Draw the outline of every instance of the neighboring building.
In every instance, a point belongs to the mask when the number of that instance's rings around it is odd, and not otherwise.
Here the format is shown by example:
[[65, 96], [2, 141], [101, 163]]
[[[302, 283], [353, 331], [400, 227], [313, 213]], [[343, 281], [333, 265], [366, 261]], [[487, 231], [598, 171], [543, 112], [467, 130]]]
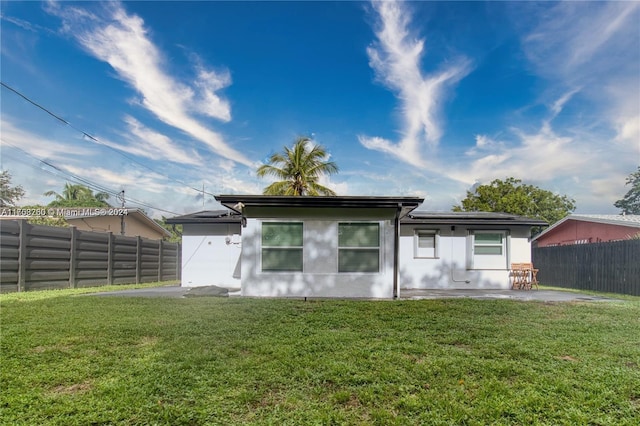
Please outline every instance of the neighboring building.
[[243, 296], [300, 297], [346, 297], [391, 298], [398, 296], [402, 288], [510, 288], [509, 271], [511, 262], [531, 262], [529, 238], [531, 227], [545, 225], [542, 221], [510, 215], [490, 213], [435, 213], [413, 212], [422, 202], [423, 198], [407, 197], [296, 197], [222, 195], [215, 198], [229, 211], [201, 212], [168, 219], [168, 223], [183, 224], [182, 285], [190, 287], [212, 285], [240, 289]]
[[145, 214], [142, 210], [135, 208], [125, 208], [108, 207], [104, 208], [64, 208], [64, 217], [68, 224], [76, 227], [80, 230], [103, 232], [111, 232], [116, 235], [135, 236], [158, 240], [166, 237], [170, 237], [171, 233]]
[[578, 215], [572, 214], [557, 222], [533, 238], [534, 246], [541, 247], [594, 243], [629, 239], [640, 234], [640, 215]]

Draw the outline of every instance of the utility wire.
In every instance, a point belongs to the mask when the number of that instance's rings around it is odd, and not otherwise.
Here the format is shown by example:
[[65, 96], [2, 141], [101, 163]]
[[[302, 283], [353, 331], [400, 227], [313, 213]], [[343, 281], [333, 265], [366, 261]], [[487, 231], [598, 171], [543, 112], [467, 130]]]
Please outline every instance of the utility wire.
[[[64, 175], [65, 179], [71, 180], [74, 182], [83, 184], [87, 186], [91, 189], [100, 191], [116, 197], [120, 194], [121, 191], [116, 191], [64, 170], [49, 161], [43, 160], [12, 144], [0, 139], [5, 144], [21, 152], [27, 156], [55, 170]], [[143, 201], [127, 197], [127, 200], [134, 204], [171, 214], [178, 215], [178, 213], [153, 206]], [[61, 176], [51, 172], [49, 170], [42, 168], [38, 168], [60, 178]]]
[[38, 103], [34, 101], [22, 93], [0, 80], [0, 85], [4, 87], [22, 98], [26, 101], [50, 115], [59, 121], [80, 133], [85, 137], [97, 144], [105, 147], [117, 153], [127, 159], [139, 165], [152, 172], [162, 176], [172, 181], [188, 188], [200, 194], [215, 196], [215, 194], [194, 187], [185, 182], [179, 180], [159, 172], [153, 169], [147, 165], [139, 161], [117, 149], [99, 140], [95, 137], [72, 124]]

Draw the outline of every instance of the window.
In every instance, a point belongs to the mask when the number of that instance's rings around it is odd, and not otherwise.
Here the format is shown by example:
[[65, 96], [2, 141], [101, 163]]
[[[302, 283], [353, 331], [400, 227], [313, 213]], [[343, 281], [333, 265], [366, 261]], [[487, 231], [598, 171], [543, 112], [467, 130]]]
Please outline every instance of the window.
[[416, 230], [414, 234], [414, 258], [434, 258], [438, 257], [438, 253], [437, 249], [439, 236], [437, 231], [429, 230]]
[[262, 224], [262, 271], [274, 272], [285, 271], [303, 271], [303, 223], [288, 223], [266, 222]]
[[377, 273], [380, 269], [380, 227], [379, 223], [354, 222], [355, 223], [339, 223], [338, 228], [338, 272], [364, 272]]
[[508, 232], [504, 231], [490, 230], [485, 231], [473, 231], [470, 236], [469, 249], [472, 253], [470, 260], [470, 269], [500, 270], [508, 268], [509, 261], [508, 256], [509, 241]]
[[474, 251], [475, 255], [503, 255], [503, 241], [504, 233], [485, 232], [487, 233], [476, 233], [474, 240]]

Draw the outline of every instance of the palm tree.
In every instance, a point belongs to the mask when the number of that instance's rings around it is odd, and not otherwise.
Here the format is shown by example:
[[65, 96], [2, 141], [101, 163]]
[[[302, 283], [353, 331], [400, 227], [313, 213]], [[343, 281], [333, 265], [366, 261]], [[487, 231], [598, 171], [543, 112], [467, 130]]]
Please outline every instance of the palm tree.
[[338, 172], [338, 166], [333, 162], [325, 161], [328, 155], [324, 147], [317, 145], [311, 146], [311, 139], [304, 137], [299, 137], [292, 148], [284, 147], [284, 153], [277, 153], [271, 156], [267, 164], [260, 166], [257, 171], [258, 177], [272, 176], [279, 180], [266, 187], [263, 192], [264, 195], [270, 195], [317, 196], [321, 195], [330, 196], [336, 196], [335, 192], [328, 188], [319, 184], [318, 180], [320, 176], [326, 174], [330, 175]]
[[55, 196], [55, 200], [48, 205], [53, 206], [65, 206], [69, 207], [74, 206], [90, 207], [94, 206], [106, 206], [108, 205], [106, 201], [110, 196], [105, 192], [99, 192], [95, 194], [93, 192], [88, 186], [66, 183], [61, 194], [54, 191], [47, 191], [42, 195], [49, 196]]

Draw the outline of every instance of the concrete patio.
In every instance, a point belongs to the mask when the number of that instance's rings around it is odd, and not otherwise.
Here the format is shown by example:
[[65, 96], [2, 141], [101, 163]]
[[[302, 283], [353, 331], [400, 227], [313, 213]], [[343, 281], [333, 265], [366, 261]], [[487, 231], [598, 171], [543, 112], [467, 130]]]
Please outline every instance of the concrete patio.
[[[528, 291], [516, 290], [474, 289], [464, 290], [409, 289], [411, 290], [401, 290], [400, 299], [409, 300], [455, 298], [467, 298], [491, 300], [510, 300], [556, 302], [572, 302], [587, 301], [591, 302], [602, 301], [616, 301], [617, 299], [600, 296], [595, 296], [582, 293], [556, 290], [534, 290]], [[176, 286], [164, 286], [148, 288], [96, 293], [90, 294], [95, 296], [148, 297], [180, 298], [187, 297], [216, 297], [239, 296], [239, 289], [226, 289], [214, 286], [192, 288]]]

